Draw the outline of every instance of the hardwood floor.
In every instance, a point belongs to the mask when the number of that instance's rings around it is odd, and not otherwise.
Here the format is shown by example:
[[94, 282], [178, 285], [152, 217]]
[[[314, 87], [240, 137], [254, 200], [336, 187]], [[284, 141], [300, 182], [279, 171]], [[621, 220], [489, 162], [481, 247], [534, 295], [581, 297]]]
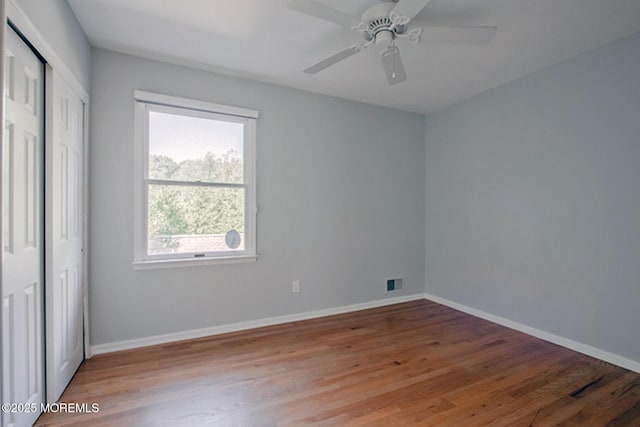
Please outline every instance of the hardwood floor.
[[44, 414], [35, 425], [148, 426], [372, 426], [440, 425], [445, 426], [495, 425], [500, 426], [577, 425], [581, 426], [640, 425], [640, 375], [428, 301], [416, 301], [335, 316], [98, 356], [85, 362], [61, 398], [62, 402], [99, 403], [98, 413]]

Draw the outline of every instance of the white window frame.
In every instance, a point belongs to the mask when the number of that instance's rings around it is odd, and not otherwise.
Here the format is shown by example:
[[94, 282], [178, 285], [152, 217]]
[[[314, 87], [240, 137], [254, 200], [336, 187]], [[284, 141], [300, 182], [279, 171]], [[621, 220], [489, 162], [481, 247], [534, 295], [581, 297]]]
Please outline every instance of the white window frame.
[[[193, 266], [222, 263], [255, 262], [257, 257], [256, 248], [256, 218], [257, 214], [256, 195], [256, 121], [259, 116], [258, 111], [137, 90], [134, 92], [135, 108], [134, 199], [134, 246], [133, 267], [138, 269]], [[148, 178], [148, 149], [149, 145], [148, 126], [149, 112], [158, 112], [173, 113], [202, 118], [208, 118], [244, 124], [243, 162], [244, 168], [244, 183], [237, 185], [245, 189], [245, 216], [244, 251], [235, 251], [195, 253], [178, 253], [151, 255], [147, 254], [148, 230], [148, 186], [154, 182]]]

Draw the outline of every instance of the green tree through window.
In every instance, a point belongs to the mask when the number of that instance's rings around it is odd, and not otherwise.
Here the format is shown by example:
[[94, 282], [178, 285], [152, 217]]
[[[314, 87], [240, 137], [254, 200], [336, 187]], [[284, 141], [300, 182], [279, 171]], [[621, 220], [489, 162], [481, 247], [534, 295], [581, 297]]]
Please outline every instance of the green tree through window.
[[[232, 229], [244, 234], [244, 190], [235, 188], [186, 187], [169, 185], [150, 185], [149, 190], [149, 217], [148, 222], [150, 242], [154, 247], [149, 250], [162, 251], [169, 251], [177, 249], [176, 242], [171, 236], [182, 235], [224, 234]], [[230, 150], [222, 156], [216, 156], [209, 152], [202, 158], [185, 160], [179, 163], [165, 155], [149, 155], [149, 176], [158, 179], [173, 181], [195, 181], [204, 180], [212, 182], [237, 182], [243, 179], [243, 165], [237, 152]]]

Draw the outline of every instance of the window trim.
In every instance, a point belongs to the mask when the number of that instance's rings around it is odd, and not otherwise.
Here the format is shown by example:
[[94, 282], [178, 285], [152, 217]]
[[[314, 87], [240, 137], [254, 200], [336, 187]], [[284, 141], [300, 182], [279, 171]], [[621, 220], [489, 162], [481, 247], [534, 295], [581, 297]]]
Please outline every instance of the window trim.
[[[259, 116], [259, 111], [160, 94], [144, 91], [134, 90], [135, 121], [134, 160], [134, 214], [133, 232], [134, 242], [133, 263], [134, 269], [142, 269], [196, 266], [223, 263], [253, 262], [257, 259], [256, 246], [256, 222], [257, 216], [256, 193], [256, 120]], [[243, 159], [245, 181], [241, 184], [225, 184], [225, 186], [237, 186], [245, 189], [245, 249], [241, 251], [207, 252], [202, 256], [196, 257], [194, 253], [147, 255], [148, 187], [154, 180], [148, 178], [148, 123], [149, 111], [173, 112], [177, 109], [182, 110], [193, 117], [217, 118], [244, 124]]]

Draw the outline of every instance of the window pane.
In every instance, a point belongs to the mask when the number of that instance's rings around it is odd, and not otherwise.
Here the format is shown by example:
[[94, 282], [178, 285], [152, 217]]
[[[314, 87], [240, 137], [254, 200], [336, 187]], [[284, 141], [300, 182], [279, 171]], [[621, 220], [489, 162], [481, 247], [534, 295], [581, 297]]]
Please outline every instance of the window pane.
[[226, 188], [181, 186], [149, 185], [148, 198], [148, 255], [175, 253], [192, 253], [230, 251], [241, 251], [245, 249], [244, 229], [245, 207], [245, 188]]
[[155, 112], [149, 112], [149, 178], [178, 181], [194, 181], [228, 183], [243, 183], [243, 151], [244, 125], [239, 123]]

